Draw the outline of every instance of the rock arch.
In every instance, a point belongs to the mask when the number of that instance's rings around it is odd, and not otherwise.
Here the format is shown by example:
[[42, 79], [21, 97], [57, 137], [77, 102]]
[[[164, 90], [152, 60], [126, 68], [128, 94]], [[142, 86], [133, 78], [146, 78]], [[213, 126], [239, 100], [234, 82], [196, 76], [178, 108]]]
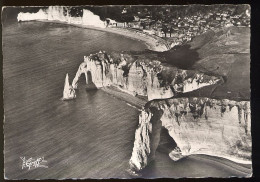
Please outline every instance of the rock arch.
[[[225, 158], [238, 163], [247, 164], [251, 164], [251, 135], [249, 130], [251, 126], [250, 111], [250, 106], [249, 101], [238, 101], [226, 100], [224, 101], [206, 98], [175, 98], [163, 100], [155, 100], [148, 103], [139, 116], [139, 124], [135, 134], [135, 140], [132, 155], [129, 162], [131, 170], [138, 172], [145, 168], [155, 157], [155, 152], [157, 149], [160, 139], [160, 133], [162, 126], [167, 129], [169, 134], [175, 142], [177, 146], [169, 153], [169, 157], [173, 160], [176, 161], [186, 156], [197, 154], [203, 154]], [[228, 107], [223, 114], [222, 107]], [[246, 117], [241, 117], [242, 114]]]

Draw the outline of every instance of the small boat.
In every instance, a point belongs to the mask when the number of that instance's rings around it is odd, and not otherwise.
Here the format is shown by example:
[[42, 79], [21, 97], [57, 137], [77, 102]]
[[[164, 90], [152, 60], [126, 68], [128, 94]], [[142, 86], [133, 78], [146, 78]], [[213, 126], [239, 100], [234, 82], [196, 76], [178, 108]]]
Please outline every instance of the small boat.
[[75, 99], [76, 97], [76, 93], [72, 86], [69, 84], [69, 79], [68, 72], [66, 75], [64, 87], [63, 96], [62, 100], [68, 100]]

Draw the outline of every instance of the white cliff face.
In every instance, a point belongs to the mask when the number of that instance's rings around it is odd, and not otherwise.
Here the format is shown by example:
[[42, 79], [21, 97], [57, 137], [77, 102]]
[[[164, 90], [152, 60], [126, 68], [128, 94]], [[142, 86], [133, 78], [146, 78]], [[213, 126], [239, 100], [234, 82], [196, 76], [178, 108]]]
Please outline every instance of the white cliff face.
[[147, 87], [147, 92], [148, 100], [161, 99], [170, 98], [174, 96], [174, 94], [169, 85], [167, 86], [161, 86], [158, 79], [157, 74], [155, 71], [151, 70], [148, 73], [148, 75], [147, 80], [148, 78]]
[[[84, 62], [80, 65], [72, 84], [73, 88], [77, 88], [77, 82], [81, 74], [85, 74], [86, 80], [86, 84], [88, 84], [88, 78], [91, 74], [91, 78], [96, 87], [99, 88], [108, 86], [113, 85], [118, 87], [122, 90], [132, 95], [136, 95], [147, 96], [148, 100], [159, 99], [164, 99], [173, 97], [175, 93], [181, 92], [182, 93], [187, 92], [198, 89], [205, 86], [215, 84], [221, 81], [221, 78], [205, 75], [205, 74], [187, 70], [182, 70], [175, 68], [169, 68], [174, 70], [170, 73], [173, 78], [172, 82], [168, 84], [162, 84], [164, 78], [159, 78], [157, 74], [164, 72], [164, 68], [159, 61], [151, 61], [151, 63], [147, 64], [141, 60], [136, 60], [126, 55], [118, 53], [117, 56], [117, 60], [113, 60], [111, 56], [106, 53], [101, 51], [99, 53], [84, 57]], [[130, 64], [128, 60], [132, 60]]]
[[[49, 6], [48, 9], [44, 10], [40, 9], [37, 13], [22, 13], [22, 12], [18, 14], [17, 20], [19, 21], [23, 21], [40, 20], [59, 21], [64, 22], [69, 22], [70, 17], [68, 11], [65, 10], [66, 8], [62, 6]], [[65, 14], [67, 15], [64, 15]]]
[[68, 21], [69, 17], [69, 15], [65, 16], [64, 13], [64, 8], [61, 6], [50, 6], [49, 8], [48, 6], [47, 13], [48, 14], [47, 18], [48, 16], [47, 20], [51, 20], [52, 22], [52, 20], [65, 22]]
[[17, 17], [17, 20], [20, 21], [25, 21], [40, 20], [47, 20], [48, 18], [48, 13], [45, 11], [41, 9], [36, 13], [26, 13], [20, 12]]
[[151, 152], [151, 148], [150, 143], [151, 141], [149, 136], [152, 131], [152, 125], [150, 122], [152, 115], [152, 113], [147, 112], [143, 110], [139, 116], [139, 125], [136, 131], [135, 135], [135, 139], [134, 146], [131, 159], [130, 158], [130, 163], [131, 167], [135, 170], [141, 170], [142, 168], [148, 164], [148, 156], [149, 156]]
[[68, 100], [76, 98], [76, 94], [74, 89], [73, 88], [69, 83], [69, 77], [67, 73], [66, 75], [64, 87], [63, 96], [63, 100]]
[[68, 7], [62, 6], [49, 6], [47, 10], [43, 10], [41, 9], [36, 13], [22, 13], [22, 12], [18, 14], [17, 19], [19, 21], [25, 21], [38, 20], [57, 21], [63, 22], [71, 24], [82, 25], [86, 25], [93, 26], [101, 28], [105, 28], [105, 22], [101, 20], [99, 16], [94, 14], [90, 11], [85, 9], [83, 9], [83, 16], [81, 17], [74, 17], [70, 16]]
[[210, 77], [210, 80], [208, 76], [203, 73], [193, 73], [195, 74], [191, 77], [188, 76], [187, 70], [183, 70], [179, 72], [178, 72], [172, 82], [173, 88], [178, 92], [184, 93], [193, 91], [206, 86], [213, 85], [220, 81], [220, 79], [216, 77]]
[[146, 82], [145, 73], [141, 66], [139, 66], [138, 67], [137, 62], [133, 62], [131, 66], [128, 75], [128, 81], [127, 90], [131, 92], [139, 95], [143, 95], [145, 96], [147, 95], [147, 91], [146, 86], [144, 83]]
[[79, 88], [78, 87], [78, 81], [81, 75], [81, 74], [85, 74], [86, 82], [86, 83], [88, 82], [87, 77], [87, 69], [84, 69], [87, 67], [87, 63], [86, 62], [82, 62], [84, 63], [81, 63], [75, 76], [72, 83], [72, 87], [75, 89]]
[[105, 22], [101, 20], [99, 16], [96, 15], [90, 11], [85, 9], [83, 9], [83, 12], [82, 23], [85, 25], [93, 26], [101, 28], [105, 28], [106, 26], [105, 27]]
[[[162, 122], [162, 126], [166, 128], [171, 136], [177, 144], [177, 148], [169, 154], [170, 158], [177, 160], [183, 157], [194, 154], [205, 154], [213, 156], [221, 157], [240, 163], [251, 164], [251, 129], [250, 106], [250, 101], [240, 101], [240, 102], [224, 99], [226, 100], [218, 100], [206, 98], [174, 98], [158, 101], [152, 101], [144, 112], [148, 115], [154, 114], [149, 108], [156, 108], [163, 112], [157, 122]], [[151, 130], [150, 134], [143, 135], [141, 132], [135, 139], [135, 144], [130, 162], [130, 166], [134, 167], [137, 171], [145, 167], [146, 163], [142, 162], [138, 156], [140, 152], [147, 149], [142, 148], [144, 144], [140, 144], [144, 141], [149, 141], [154, 134], [152, 130]], [[151, 118], [146, 117], [142, 114], [138, 121], [147, 125], [151, 122]], [[142, 156], [142, 158], [150, 157], [148, 152], [147, 156]], [[138, 131], [143, 124], [139, 124]], [[145, 120], [150, 118], [150, 121]], [[137, 169], [136, 166], [140, 166]]]

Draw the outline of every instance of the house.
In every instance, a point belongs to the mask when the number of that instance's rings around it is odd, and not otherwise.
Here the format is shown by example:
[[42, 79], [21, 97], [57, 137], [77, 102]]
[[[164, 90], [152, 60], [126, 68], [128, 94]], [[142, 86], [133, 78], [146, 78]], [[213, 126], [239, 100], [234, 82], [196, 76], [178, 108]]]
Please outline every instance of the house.
[[227, 17], [229, 15], [226, 13], [222, 13], [221, 16]]
[[241, 16], [237, 15], [235, 15], [230, 17], [233, 19], [237, 19]]
[[152, 30], [143, 30], [143, 32], [149, 34], [150, 35], [154, 35], [156, 33]]
[[135, 22], [137, 21], [133, 22], [129, 22], [128, 25], [128, 26], [132, 28], [141, 29], [140, 22]]
[[185, 36], [183, 33], [180, 33], [178, 37], [181, 38]]
[[165, 36], [163, 32], [161, 31], [156, 31], [155, 34], [156, 35], [160, 37], [164, 37]]
[[184, 38], [182, 39], [191, 40], [191, 37], [186, 35], [187, 36], [182, 37]]
[[123, 14], [127, 13], [127, 9], [125, 7], [122, 11], [122, 15]]
[[204, 15], [204, 18], [207, 19], [211, 16], [209, 15]]
[[140, 18], [138, 16], [134, 16], [134, 21], [140, 21]]
[[117, 22], [116, 27], [125, 28], [126, 27], [126, 23], [125, 22], [121, 23], [123, 22]]
[[227, 23], [226, 22], [225, 27], [230, 27], [234, 25], [231, 23]]
[[171, 34], [167, 32], [166, 35], [166, 37], [171, 37]]
[[217, 21], [221, 20], [220, 16], [216, 16], [215, 20], [219, 20]]
[[178, 37], [178, 34], [177, 33], [173, 33], [172, 32], [171, 37]]

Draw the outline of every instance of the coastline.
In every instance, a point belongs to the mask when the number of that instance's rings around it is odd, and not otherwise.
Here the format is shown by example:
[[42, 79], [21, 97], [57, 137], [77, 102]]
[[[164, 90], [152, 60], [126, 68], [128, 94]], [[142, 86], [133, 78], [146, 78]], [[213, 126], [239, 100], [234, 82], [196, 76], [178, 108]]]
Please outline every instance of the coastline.
[[128, 93], [123, 91], [123, 90], [118, 88], [114, 86], [107, 86], [109, 87], [104, 87], [100, 89], [105, 92], [115, 98], [120, 100], [124, 102], [128, 105], [135, 108], [140, 111], [141, 111], [142, 107], [149, 101], [145, 98], [140, 98], [132, 95]]
[[[170, 47], [167, 42], [167, 41], [161, 38], [154, 35], [149, 35], [133, 29], [125, 28], [114, 28], [110, 27], [102, 28], [88, 25], [69, 23], [65, 22], [56, 20], [29, 20], [32, 21], [44, 22], [53, 23], [64, 24], [73, 26], [86, 29], [90, 29], [95, 30], [107, 32], [116, 34], [135, 40], [139, 41], [143, 41], [143, 42], [148, 48], [149, 49], [155, 51], [162, 52], [166, 51], [170, 49]], [[30, 22], [28, 21], [21, 21], [24, 22]]]

